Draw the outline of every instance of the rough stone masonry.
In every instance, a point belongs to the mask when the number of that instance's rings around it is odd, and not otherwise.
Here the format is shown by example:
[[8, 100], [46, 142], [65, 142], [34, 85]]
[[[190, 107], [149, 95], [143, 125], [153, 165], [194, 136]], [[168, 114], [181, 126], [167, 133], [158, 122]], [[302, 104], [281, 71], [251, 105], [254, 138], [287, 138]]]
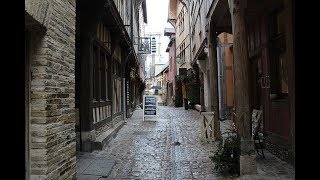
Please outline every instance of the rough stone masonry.
[[[29, 90], [30, 98], [29, 102], [30, 112], [29, 120], [26, 131], [28, 132], [29, 139], [27, 145], [30, 155], [26, 165], [29, 169], [29, 173], [30, 179], [76, 179], [76, 159], [75, 155], [76, 151], [75, 130], [75, 32], [76, 4], [75, 0], [67, 0], [63, 1], [57, 0], [25, 0], [25, 15], [30, 19], [26, 23], [26, 28], [30, 37], [27, 43], [29, 47], [30, 86]], [[30, 27], [40, 26], [42, 29], [36, 31]]]

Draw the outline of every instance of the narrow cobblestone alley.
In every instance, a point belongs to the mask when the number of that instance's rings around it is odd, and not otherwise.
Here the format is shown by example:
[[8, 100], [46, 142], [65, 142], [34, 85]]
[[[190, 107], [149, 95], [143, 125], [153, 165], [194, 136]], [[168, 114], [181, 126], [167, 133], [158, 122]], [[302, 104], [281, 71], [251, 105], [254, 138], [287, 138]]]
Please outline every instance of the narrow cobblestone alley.
[[[142, 109], [137, 109], [131, 118], [127, 119], [127, 123], [123, 126], [106, 147], [101, 151], [96, 151], [92, 153], [82, 153], [77, 155], [77, 179], [81, 180], [86, 179], [90, 180], [97, 179], [239, 179], [237, 178], [225, 178], [221, 177], [216, 173], [214, 173], [214, 166], [209, 157], [217, 147], [217, 143], [201, 143], [199, 138], [200, 136], [199, 112], [194, 110], [184, 110], [184, 108], [176, 108], [163, 106], [159, 106], [159, 119], [147, 119], [142, 122]], [[271, 161], [264, 161], [258, 172], [262, 177], [261, 179], [294, 179], [294, 170], [289, 167], [286, 163], [282, 163], [282, 178], [277, 177], [277, 169], [273, 168], [270, 173], [268, 167], [273, 167], [272, 163], [279, 164], [279, 160], [266, 152], [266, 157], [271, 156]], [[222, 122], [221, 127], [222, 132], [228, 127], [228, 123]], [[272, 178], [262, 178], [266, 175], [272, 175]], [[247, 175], [246, 179], [253, 179]]]
[[[108, 179], [135, 179], [139, 178], [148, 179], [203, 179], [213, 173], [213, 165], [209, 157], [210, 152], [214, 150], [214, 144], [201, 144], [199, 138], [200, 129], [198, 121], [199, 119], [199, 112], [191, 110], [186, 111], [182, 108], [174, 108], [159, 106], [159, 119], [147, 119], [142, 122], [142, 110], [136, 110], [133, 115], [121, 129], [116, 136], [106, 147], [103, 151], [91, 153], [90, 156], [108, 159], [111, 162], [115, 162], [110, 173], [108, 173]], [[80, 178], [86, 177], [85, 174], [77, 177]], [[88, 157], [88, 154], [81, 157]]]

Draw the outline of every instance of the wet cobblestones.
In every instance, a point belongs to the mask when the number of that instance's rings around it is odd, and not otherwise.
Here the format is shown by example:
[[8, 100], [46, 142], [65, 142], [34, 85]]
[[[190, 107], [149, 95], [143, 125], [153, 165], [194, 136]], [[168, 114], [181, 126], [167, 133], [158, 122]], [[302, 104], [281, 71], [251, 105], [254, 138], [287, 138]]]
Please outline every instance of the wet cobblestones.
[[199, 138], [200, 129], [198, 121], [199, 119], [199, 113], [196, 111], [185, 111], [181, 108], [160, 107], [158, 119], [147, 119], [142, 122], [142, 110], [136, 110], [133, 116], [128, 120], [126, 125], [119, 131], [117, 137], [110, 142], [103, 151], [96, 152], [97, 155], [108, 157], [112, 160], [116, 161], [116, 163], [107, 179], [193, 179], [204, 178], [209, 174], [213, 174], [213, 165], [208, 155], [212, 151], [214, 146], [209, 144], [201, 144]]
[[[163, 106], [159, 106], [159, 114], [158, 119], [153, 119], [142, 121], [142, 109], [136, 110], [131, 118], [128, 119], [126, 124], [121, 128], [114, 139], [106, 146], [104, 150], [77, 156], [79, 161], [83, 157], [105, 158], [114, 163], [111, 170], [106, 177], [98, 177], [95, 175], [90, 176], [82, 174], [77, 175], [78, 179], [238, 179], [240, 177], [228, 178], [219, 176], [214, 170], [214, 165], [209, 157], [217, 148], [217, 142], [213, 143], [201, 143], [200, 138], [200, 133], [199, 112], [192, 110], [184, 110], [184, 108], [176, 108]], [[277, 158], [266, 152], [266, 159], [262, 160], [258, 165], [258, 172], [262, 179], [268, 176], [281, 177], [289, 179], [294, 179], [294, 169], [285, 163], [281, 164]], [[222, 133], [229, 126], [228, 121], [224, 121], [220, 124]], [[239, 179], [250, 179], [251, 177], [244, 176]]]

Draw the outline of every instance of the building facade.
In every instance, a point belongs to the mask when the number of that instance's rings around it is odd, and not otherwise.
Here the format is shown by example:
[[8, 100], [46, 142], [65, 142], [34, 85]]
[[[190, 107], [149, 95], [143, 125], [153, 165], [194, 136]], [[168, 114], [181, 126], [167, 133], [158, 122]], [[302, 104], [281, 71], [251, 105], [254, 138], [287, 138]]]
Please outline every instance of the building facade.
[[76, 179], [76, 162], [75, 105], [75, 61], [76, 5], [76, 1], [48, 1], [26, 0], [25, 3], [25, 110], [25, 155], [26, 179]]
[[[144, 25], [147, 21], [146, 14], [146, 0], [133, 0], [128, 3], [123, 0], [101, 0], [90, 2], [82, 0], [61, 2], [57, 1], [46, 1], [26, 0], [25, 5], [25, 87], [25, 171], [26, 179], [76, 179], [76, 151], [91, 151], [102, 148], [108, 141], [110, 136], [120, 128], [124, 121], [134, 110], [136, 105], [140, 103], [142, 99], [144, 73], [140, 72], [144, 68], [144, 58], [138, 55], [138, 40], [144, 32]], [[113, 130], [108, 135], [107, 130]]]
[[[192, 70], [192, 63], [191, 65], [192, 59], [191, 49], [190, 22], [190, 12], [188, 9], [189, 2], [186, 2], [178, 0], [169, 0], [168, 18], [168, 22], [174, 27], [175, 31], [176, 54], [175, 58], [176, 58], [177, 73], [175, 74], [180, 77], [175, 80], [180, 82], [176, 83], [175, 96], [174, 98], [176, 102], [174, 106], [184, 106], [187, 110], [188, 104], [187, 89], [188, 89], [187, 85], [182, 79], [187, 76], [187, 72]], [[183, 105], [182, 103], [183, 100]]]
[[140, 76], [141, 60], [139, 59], [137, 42], [141, 31], [142, 24], [146, 22], [146, 18], [140, 17], [146, 14], [145, 1], [131, 1], [128, 3], [122, 0], [101, 0], [92, 2], [79, 0], [77, 4], [77, 45], [76, 58], [78, 63], [76, 65], [76, 101], [77, 117], [76, 121], [77, 137], [77, 147], [79, 151], [86, 151], [101, 150], [108, 142], [114, 133], [118, 131], [124, 123], [126, 118], [130, 116], [140, 102], [143, 88], [143, 83]]
[[169, 59], [169, 63], [167, 75], [167, 99], [166, 101], [168, 106], [174, 106], [174, 99], [175, 95], [176, 81], [175, 77], [177, 73], [176, 60], [176, 54], [175, 35], [175, 30], [172, 28], [165, 28], [164, 33], [165, 36], [169, 36], [168, 37], [170, 40], [167, 47], [166, 52], [168, 52]]
[[[192, 67], [199, 66], [200, 92], [201, 111], [215, 111], [214, 127], [219, 127], [219, 118], [227, 118], [231, 108], [235, 110], [237, 125], [237, 130], [241, 137], [240, 174], [256, 173], [256, 168], [254, 150], [254, 146], [251, 135], [251, 114], [253, 109], [263, 110], [263, 132], [266, 139], [266, 148], [282, 159], [294, 164], [295, 150], [295, 82], [294, 31], [293, 27], [294, 21], [294, 1], [290, 0], [274, 1], [263, 1], [259, 2], [251, 0], [242, 1], [236, 0], [210, 0], [206, 1], [184, 0], [170, 0], [168, 21], [175, 26], [176, 33], [180, 33], [182, 5], [190, 15], [190, 40], [192, 49], [191, 54], [192, 58], [191, 63]], [[213, 129], [217, 138], [220, 134], [219, 129]], [[177, 44], [176, 52], [180, 50]]]
[[[222, 32], [226, 32], [233, 35], [233, 43], [232, 48], [234, 63], [234, 106], [236, 115], [238, 131], [242, 139], [240, 162], [240, 173], [243, 174], [256, 172], [255, 160], [255, 156], [249, 153], [255, 149], [251, 137], [251, 114], [253, 109], [259, 109], [263, 111], [263, 129], [267, 149], [282, 159], [294, 164], [295, 154], [294, 149], [295, 125], [295, 90], [294, 86], [295, 82], [294, 67], [294, 31], [292, 25], [294, 22], [294, 1], [266, 1], [258, 2], [249, 0], [245, 1], [230, 0], [228, 1], [220, 0], [214, 1], [206, 13], [207, 19], [208, 55], [210, 70], [213, 72], [211, 77], [215, 77], [218, 67], [215, 60], [217, 56], [216, 43], [217, 35]], [[214, 105], [218, 104], [218, 94], [214, 92], [211, 99]], [[218, 82], [218, 78], [214, 78], [214, 82]], [[217, 113], [216, 108], [213, 108]]]
[[190, 35], [190, 27], [189, 29], [190, 24], [189, 20], [190, 16], [188, 9], [187, 11], [187, 6], [178, 0], [174, 0], [169, 2], [169, 9], [168, 22], [173, 26], [175, 30], [176, 46], [176, 53], [177, 71], [177, 75], [179, 75], [181, 71], [182, 72], [186, 72], [187, 70], [191, 68], [191, 43], [189, 33]]
[[156, 93], [157, 94], [159, 98], [158, 101], [159, 105], [166, 105], [167, 103], [168, 95], [167, 93], [168, 89], [167, 85], [168, 79], [168, 73], [169, 63], [166, 63], [166, 64], [162, 66], [162, 70], [157, 74], [155, 76], [155, 83], [156, 87], [160, 87], [160, 89], [155, 89]]

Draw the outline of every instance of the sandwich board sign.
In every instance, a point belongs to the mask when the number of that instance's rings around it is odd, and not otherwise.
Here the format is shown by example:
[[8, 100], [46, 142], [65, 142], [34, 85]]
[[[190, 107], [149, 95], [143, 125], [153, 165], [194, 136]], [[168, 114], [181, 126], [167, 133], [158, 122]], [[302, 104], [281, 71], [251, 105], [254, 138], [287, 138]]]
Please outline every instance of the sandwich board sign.
[[145, 119], [145, 117], [155, 117], [153, 116], [157, 117], [157, 96], [148, 95], [144, 95], [143, 98], [143, 122]]

